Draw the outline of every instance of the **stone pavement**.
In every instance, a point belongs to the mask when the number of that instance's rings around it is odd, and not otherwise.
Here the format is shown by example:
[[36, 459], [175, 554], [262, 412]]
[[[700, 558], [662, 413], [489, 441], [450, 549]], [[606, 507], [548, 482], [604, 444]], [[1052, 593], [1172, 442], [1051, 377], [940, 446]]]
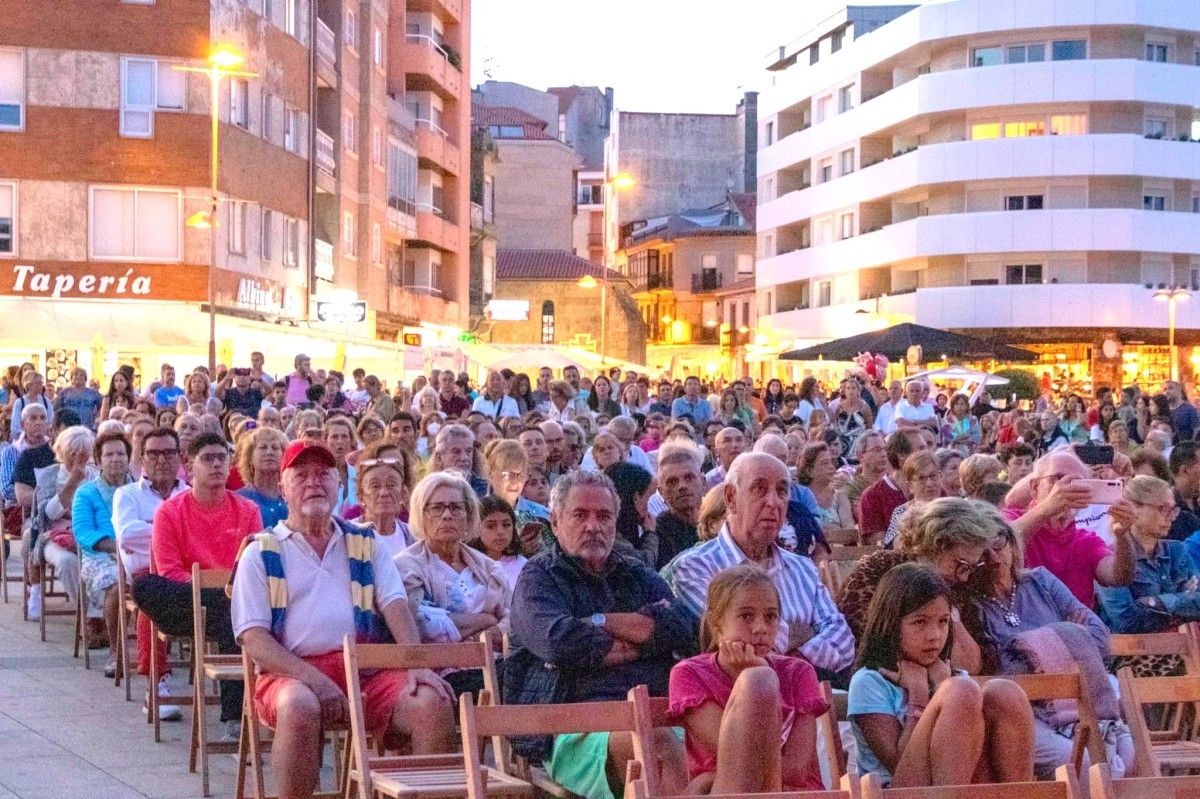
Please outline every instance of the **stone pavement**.
[[[47, 642], [41, 643], [37, 623], [22, 621], [20, 583], [10, 583], [10, 603], [0, 605], [0, 799], [65, 799], [70, 796], [91, 799], [178, 799], [202, 796], [200, 777], [187, 771], [189, 710], [185, 707], [183, 721], [162, 724], [162, 742], [157, 744], [140, 708], [147, 681], [139, 676], [133, 682], [135, 701], [126, 703], [123, 687], [119, 689], [102, 676], [108, 652], [94, 649], [91, 671], [85, 671], [82, 660], [71, 657], [73, 616], [47, 618]], [[210, 756], [212, 796], [234, 797], [236, 757], [232, 755]], [[220, 736], [220, 725], [213, 720], [209, 735]], [[186, 688], [177, 676], [178, 690]]]

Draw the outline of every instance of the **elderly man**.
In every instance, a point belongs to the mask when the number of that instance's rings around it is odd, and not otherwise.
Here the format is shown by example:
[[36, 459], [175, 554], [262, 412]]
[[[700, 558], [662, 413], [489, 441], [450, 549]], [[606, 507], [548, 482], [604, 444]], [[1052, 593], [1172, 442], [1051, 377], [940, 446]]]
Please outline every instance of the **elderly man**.
[[895, 413], [900, 404], [904, 399], [904, 390], [900, 380], [893, 380], [889, 383], [888, 394], [888, 401], [880, 405], [874, 421], [874, 430], [887, 435], [895, 431], [897, 427]]
[[723, 484], [728, 519], [716, 538], [700, 544], [678, 558], [671, 579], [671, 588], [697, 621], [705, 610], [709, 582], [720, 571], [751, 559], [769, 571], [781, 597], [782, 623], [775, 647], [779, 652], [804, 657], [828, 679], [851, 666], [854, 658], [854, 639], [848, 626], [823, 584], [811, 559], [782, 549], [776, 542], [788, 509], [790, 478], [786, 467], [776, 457], [763, 453], [745, 453], [734, 460]]
[[483, 389], [472, 405], [472, 410], [482, 413], [494, 422], [498, 422], [502, 417], [520, 417], [520, 411], [516, 400], [507, 394], [505, 378], [500, 372], [492, 370], [488, 375]]
[[[44, 407], [38, 404], [30, 404], [23, 409], [19, 416], [21, 434], [11, 446], [5, 448], [0, 456], [0, 481], [6, 510], [12, 508], [18, 509], [13, 515], [16, 521], [14, 530], [19, 532], [20, 522], [20, 508], [31, 512], [33, 503], [36, 469], [43, 468], [55, 462], [49, 439], [50, 429], [49, 419]], [[23, 472], [27, 472], [27, 481], [19, 484], [15, 480], [18, 461], [28, 451], [33, 451], [29, 465]]]
[[[794, 552], [813, 557], [823, 556], [831, 551], [820, 524], [820, 506], [811, 489], [792, 478], [789, 487], [787, 522], [780, 534], [780, 541]], [[787, 465], [787, 444], [781, 435], [764, 435], [755, 444], [752, 451], [769, 454]]]
[[705, 492], [701, 469], [702, 459], [697, 446], [685, 441], [672, 441], [664, 444], [658, 451], [658, 478], [659, 490], [667, 509], [658, 515], [655, 526], [659, 542], [657, 562], [655, 568], [660, 570], [679, 554], [698, 543], [697, 523], [700, 504]]
[[443, 427], [438, 431], [430, 464], [430, 471], [449, 470], [456, 470], [464, 475], [478, 496], [482, 497], [490, 493], [490, 487], [487, 480], [474, 472], [475, 438], [470, 428], [461, 424], [450, 424]]
[[453, 371], [445, 370], [438, 377], [438, 402], [440, 411], [445, 415], [446, 419], [453, 421], [461, 419], [471, 406], [471, 401], [460, 393]]
[[[417, 644], [420, 640], [400, 575], [386, 548], [375, 546], [374, 533], [332, 516], [338, 493], [338, 475], [333, 454], [320, 442], [296, 441], [287, 448], [282, 461], [281, 489], [288, 506], [288, 518], [255, 536], [240, 555], [233, 585], [232, 612], [233, 632], [260, 670], [254, 700], [262, 721], [274, 729], [273, 764], [280, 797], [311, 797], [318, 786], [323, 729], [349, 722], [342, 644], [349, 635], [363, 642], [380, 642], [386, 629], [398, 644]], [[386, 670], [361, 676], [367, 729], [381, 740], [389, 734], [407, 737], [414, 755], [450, 752], [454, 750], [453, 695], [448, 686], [430, 670]], [[271, 584], [282, 582], [286, 591], [277, 593]]]
[[369, 397], [369, 399], [363, 414], [377, 416], [384, 424], [389, 424], [395, 416], [397, 411], [394, 401], [383, 388], [380, 379], [375, 375], [368, 375], [364, 380], [364, 388]]
[[[695, 647], [695, 633], [687, 613], [679, 607], [663, 579], [642, 562], [613, 552], [619, 501], [614, 486], [605, 475], [581, 470], [565, 474], [555, 485], [551, 499], [551, 517], [556, 539], [550, 548], [528, 561], [515, 586], [511, 618], [519, 646], [506, 665], [506, 697], [525, 703], [623, 700], [632, 687], [645, 684], [652, 695], [665, 696], [676, 653], [689, 654]], [[558, 737], [549, 748], [534, 745], [524, 753], [542, 759], [551, 778], [573, 792], [590, 798], [610, 795], [603, 791], [606, 776], [612, 786], [621, 786], [633, 746], [629, 734], [598, 734]], [[664, 792], [677, 792], [687, 783], [679, 741], [666, 730], [656, 730], [656, 749], [661, 758]], [[547, 663], [556, 667], [557, 699], [539, 693], [537, 677]]]
[[905, 399], [896, 405], [893, 412], [893, 420], [897, 429], [916, 428], [927, 428], [936, 431], [938, 423], [934, 406], [925, 402], [928, 390], [924, 381], [919, 379], [909, 380], [905, 387]]
[[711, 488], [717, 486], [725, 480], [727, 472], [734, 460], [748, 448], [745, 434], [736, 427], [725, 427], [715, 436], [714, 443], [717, 465], [705, 474], [706, 487]]
[[1132, 580], [1136, 558], [1135, 541], [1130, 531], [1135, 513], [1132, 503], [1124, 499], [1108, 508], [1115, 540], [1112, 550], [1098, 536], [1076, 527], [1076, 514], [1090, 504], [1090, 491], [1075, 481], [1092, 478], [1092, 471], [1070, 450], [1049, 452], [1037, 462], [1029, 479], [1033, 497], [1027, 510], [1014, 507], [1005, 509], [1004, 514], [1024, 543], [1026, 568], [1042, 566], [1059, 578], [1086, 607], [1094, 607], [1094, 583], [1109, 587], [1127, 586]]

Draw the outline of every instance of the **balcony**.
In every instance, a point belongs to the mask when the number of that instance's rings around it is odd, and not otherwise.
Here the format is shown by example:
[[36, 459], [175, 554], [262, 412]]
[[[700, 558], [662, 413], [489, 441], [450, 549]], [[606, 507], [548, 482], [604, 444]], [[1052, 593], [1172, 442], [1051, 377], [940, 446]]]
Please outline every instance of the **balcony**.
[[334, 194], [338, 188], [336, 179], [337, 171], [336, 149], [333, 137], [318, 129], [316, 133], [314, 150], [317, 169], [316, 176], [317, 189]]
[[712, 292], [722, 287], [723, 282], [722, 275], [718, 272], [707, 271], [702, 273], [691, 275], [692, 293]]
[[461, 248], [459, 238], [458, 226], [439, 210], [424, 204], [417, 204], [416, 227], [414, 240], [421, 241], [439, 249], [450, 252], [459, 252]]
[[422, 12], [434, 14], [446, 22], [460, 23], [462, 19], [463, 7], [462, 0], [408, 0], [407, 7], [408, 12]]
[[699, 344], [715, 345], [720, 343], [720, 330], [718, 326], [714, 325], [710, 327], [706, 325], [701, 325], [693, 328], [693, 342]]
[[451, 139], [448, 133], [431, 120], [418, 118], [416, 122], [416, 147], [419, 161], [433, 164], [446, 174], [459, 175], [461, 170], [461, 153], [459, 147]]
[[652, 291], [655, 290], [669, 290], [673, 288], [673, 282], [672, 275], [668, 273], [656, 272], [648, 274], [646, 278], [646, 290]]
[[338, 80], [338, 52], [336, 35], [322, 20], [318, 19], [316, 25], [316, 74], [319, 84], [329, 88], [336, 88]]
[[406, 85], [409, 90], [424, 91], [431, 91], [447, 99], [458, 100], [462, 91], [462, 76], [460, 70], [451, 64], [449, 51], [429, 36], [422, 34], [408, 34], [403, 48], [402, 57], [407, 79]]
[[386, 237], [389, 243], [399, 243], [416, 235], [416, 204], [409, 200], [396, 196], [389, 195], [388, 201]]

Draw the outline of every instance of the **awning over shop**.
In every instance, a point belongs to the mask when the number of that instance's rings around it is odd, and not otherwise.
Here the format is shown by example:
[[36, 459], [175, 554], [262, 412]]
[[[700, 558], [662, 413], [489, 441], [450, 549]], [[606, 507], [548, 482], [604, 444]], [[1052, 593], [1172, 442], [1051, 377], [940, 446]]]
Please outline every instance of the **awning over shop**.
[[923, 353], [922, 362], [949, 359], [1031, 362], [1039, 357], [1032, 352], [1002, 344], [912, 323], [904, 323], [880, 330], [835, 340], [806, 348], [784, 352], [779, 357], [784, 360], [828, 360], [851, 361], [861, 353], [869, 352], [878, 355], [882, 354], [894, 361], [903, 360], [911, 347], [920, 347]]

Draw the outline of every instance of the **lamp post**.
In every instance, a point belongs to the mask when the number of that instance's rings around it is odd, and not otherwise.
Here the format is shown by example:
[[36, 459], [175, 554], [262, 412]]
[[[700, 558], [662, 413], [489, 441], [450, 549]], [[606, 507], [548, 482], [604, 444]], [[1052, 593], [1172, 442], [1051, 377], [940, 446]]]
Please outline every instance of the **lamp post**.
[[1175, 341], [1176, 309], [1176, 302], [1190, 299], [1190, 293], [1187, 288], [1178, 286], [1168, 288], [1164, 286], [1154, 291], [1153, 297], [1156, 301], [1168, 303], [1168, 341], [1170, 365], [1170, 378], [1173, 382], [1178, 380], [1178, 365]]
[[[606, 351], [606, 321], [607, 293], [609, 278], [609, 270], [606, 265], [603, 269], [603, 281], [601, 293], [601, 307], [599, 352], [602, 367], [605, 363]], [[636, 179], [626, 173], [619, 173], [605, 181], [605, 185], [619, 191], [629, 189], [636, 185]], [[583, 276], [576, 285], [588, 289], [593, 289], [600, 285], [591, 274]]]
[[178, 71], [200, 73], [209, 76], [211, 87], [211, 143], [210, 166], [210, 206], [208, 212], [199, 212], [190, 216], [185, 224], [195, 229], [206, 229], [210, 231], [210, 261], [207, 284], [209, 328], [208, 353], [209, 374], [216, 376], [216, 312], [215, 271], [217, 267], [217, 246], [216, 235], [218, 202], [219, 124], [219, 90], [221, 77], [256, 77], [257, 73], [236, 70], [244, 61], [244, 57], [230, 48], [222, 46], [211, 53], [208, 59], [210, 66], [206, 68], [177, 66], [172, 68]]

